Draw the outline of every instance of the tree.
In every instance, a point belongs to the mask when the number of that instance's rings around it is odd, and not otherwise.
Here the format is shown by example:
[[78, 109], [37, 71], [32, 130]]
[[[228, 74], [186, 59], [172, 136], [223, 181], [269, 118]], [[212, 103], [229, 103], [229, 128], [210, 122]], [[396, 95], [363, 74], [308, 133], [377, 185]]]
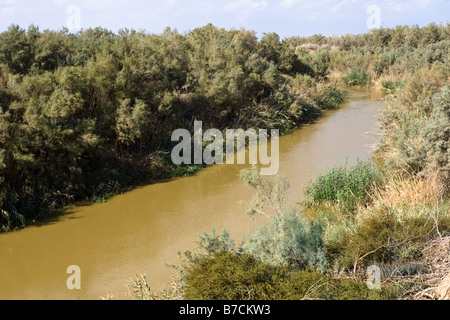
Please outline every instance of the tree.
[[[256, 232], [247, 236], [244, 243], [243, 250], [247, 253], [257, 257], [260, 261], [278, 266], [287, 266], [302, 269], [309, 267], [325, 272], [328, 266], [325, 251], [324, 244], [322, 239], [323, 231], [320, 221], [316, 221], [309, 224], [306, 220], [301, 217], [299, 213], [286, 205], [286, 198], [288, 187], [288, 183], [279, 176], [275, 183], [261, 176], [256, 166], [249, 170], [242, 170], [241, 176], [245, 182], [258, 191], [250, 209], [248, 214], [253, 215], [257, 213], [269, 218], [270, 224], [257, 228]], [[273, 216], [263, 212], [266, 205], [270, 207], [274, 213]]]
[[[34, 57], [33, 46], [34, 45], [31, 41], [26, 31], [17, 25], [11, 25], [6, 32], [0, 34], [0, 62], [7, 64], [11, 71], [11, 72], [21, 74], [26, 74], [29, 70], [33, 62]], [[32, 35], [36, 33], [36, 28], [31, 26], [28, 34]]]
[[259, 49], [259, 55], [267, 60], [272, 62], [276, 64], [278, 63], [280, 58], [280, 54], [282, 47], [279, 35], [275, 33], [264, 33], [264, 34], [258, 45]]
[[117, 123], [116, 130], [118, 137], [119, 142], [129, 147], [134, 145], [143, 138], [147, 128], [146, 123], [149, 116], [149, 113], [147, 109], [147, 105], [143, 101], [137, 100], [133, 102], [129, 99], [124, 99], [120, 104], [119, 108], [117, 112]]

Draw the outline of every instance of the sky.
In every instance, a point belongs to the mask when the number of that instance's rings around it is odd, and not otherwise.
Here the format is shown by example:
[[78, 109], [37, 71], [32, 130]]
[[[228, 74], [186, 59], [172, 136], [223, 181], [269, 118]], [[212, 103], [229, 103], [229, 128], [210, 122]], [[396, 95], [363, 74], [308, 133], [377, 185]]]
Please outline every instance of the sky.
[[422, 26], [432, 23], [450, 23], [450, 0], [383, 0], [377, 1], [361, 0], [187, 0], [41, 0], [0, 0], [0, 33], [13, 24], [26, 28], [32, 24], [37, 25], [42, 30], [48, 29], [57, 30], [66, 27], [72, 32], [92, 27], [102, 27], [115, 32], [125, 28], [146, 31], [150, 33], [162, 33], [167, 26], [184, 33], [212, 22], [216, 27], [254, 30], [259, 35], [270, 32], [276, 32], [282, 37], [322, 34], [328, 36], [335, 35], [364, 33], [375, 27], [394, 27], [398, 25], [417, 25]]

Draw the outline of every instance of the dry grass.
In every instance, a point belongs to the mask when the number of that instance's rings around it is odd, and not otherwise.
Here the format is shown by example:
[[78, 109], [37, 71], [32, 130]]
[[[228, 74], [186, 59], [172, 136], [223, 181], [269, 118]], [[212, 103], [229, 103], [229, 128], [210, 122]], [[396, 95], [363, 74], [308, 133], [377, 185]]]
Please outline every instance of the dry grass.
[[442, 200], [440, 194], [440, 185], [437, 173], [425, 178], [412, 175], [408, 175], [407, 177], [403, 177], [398, 174], [391, 177], [388, 182], [383, 188], [379, 188], [375, 191], [374, 200], [375, 205], [382, 203], [384, 205], [388, 204], [392, 206], [399, 207], [404, 205], [413, 206], [421, 206], [426, 205], [433, 207]]
[[174, 276], [171, 281], [169, 285], [164, 289], [157, 291], [152, 290], [148, 283], [146, 275], [136, 276], [132, 283], [129, 287], [129, 295], [135, 300], [149, 300], [153, 301], [168, 300], [168, 301], [183, 300], [183, 282], [180, 276]]
[[399, 174], [391, 175], [383, 186], [376, 188], [372, 194], [372, 204], [368, 207], [362, 206], [358, 208], [354, 221], [355, 225], [362, 225], [369, 219], [380, 212], [383, 212], [383, 208], [396, 208], [392, 212], [396, 214], [396, 219], [400, 222], [406, 221], [415, 218], [425, 218], [428, 224], [433, 225], [438, 234], [440, 234], [439, 228], [443, 221], [448, 221], [449, 215], [447, 211], [448, 203], [442, 198], [440, 190], [440, 184], [437, 175], [433, 175], [427, 178], [415, 176], [411, 174]]
[[450, 236], [445, 237], [441, 237], [433, 241], [429, 242], [423, 251], [423, 262], [427, 269], [427, 274], [420, 276], [420, 280], [424, 281], [429, 288], [416, 293], [412, 295], [412, 299], [419, 300], [430, 299], [435, 300], [450, 299], [450, 297], [448, 293], [450, 289], [450, 285], [447, 280], [450, 274]]
[[330, 83], [331, 84], [337, 87], [341, 87], [344, 86], [343, 81], [342, 83], [342, 78], [345, 74], [345, 72], [341, 70], [334, 69], [330, 71], [330, 72], [328, 75], [328, 79]]

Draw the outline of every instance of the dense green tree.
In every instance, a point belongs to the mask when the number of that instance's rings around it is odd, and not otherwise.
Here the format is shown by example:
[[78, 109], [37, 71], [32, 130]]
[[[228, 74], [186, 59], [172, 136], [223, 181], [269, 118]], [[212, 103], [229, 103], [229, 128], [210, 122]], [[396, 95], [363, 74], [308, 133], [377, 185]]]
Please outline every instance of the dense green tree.
[[33, 62], [34, 56], [33, 43], [31, 43], [36, 32], [35, 28], [31, 26], [28, 33], [17, 25], [13, 25], [8, 28], [9, 29], [0, 35], [0, 62], [8, 65], [12, 72], [24, 74], [27, 73]]

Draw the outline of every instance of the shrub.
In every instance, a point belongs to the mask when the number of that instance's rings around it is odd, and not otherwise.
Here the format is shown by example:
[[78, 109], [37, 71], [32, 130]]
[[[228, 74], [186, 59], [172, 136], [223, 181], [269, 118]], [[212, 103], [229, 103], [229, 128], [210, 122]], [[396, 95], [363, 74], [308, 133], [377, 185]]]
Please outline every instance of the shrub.
[[187, 300], [306, 300], [315, 300], [319, 299], [326, 300], [373, 300], [386, 299], [390, 297], [387, 290], [369, 290], [364, 282], [357, 282], [353, 280], [347, 280], [339, 281], [321, 273], [310, 269], [299, 271], [293, 271], [288, 268], [262, 263], [250, 255], [235, 255], [228, 252], [223, 252], [210, 256], [204, 256], [189, 268], [186, 273], [186, 280], [184, 288], [184, 295]]
[[[140, 184], [196, 172], [200, 166], [175, 166], [167, 155], [173, 144], [170, 138], [173, 131], [181, 127], [192, 132], [194, 119], [202, 120], [207, 127], [222, 130], [234, 125], [244, 128], [278, 128], [283, 135], [302, 124], [317, 118], [321, 113], [321, 108], [336, 107], [336, 91], [330, 91], [333, 96], [327, 97], [325, 79], [311, 79], [303, 82], [301, 89], [295, 88], [293, 79], [299, 74], [315, 75], [311, 65], [301, 62], [292, 47], [283, 41], [274, 33], [265, 35], [259, 42], [253, 31], [219, 29], [209, 24], [183, 35], [169, 29], [160, 35], [126, 31], [116, 34], [101, 28], [89, 29], [74, 35], [50, 31], [41, 32], [33, 26], [27, 31], [17, 26], [12, 26], [0, 35], [0, 179], [3, 179], [0, 198], [0, 231], [14, 229], [53, 213], [57, 210], [78, 201], [93, 200], [103, 201], [114, 195]], [[327, 75], [329, 55], [324, 53], [317, 57], [314, 68], [319, 74]]]
[[309, 267], [325, 272], [327, 270], [328, 264], [322, 239], [323, 231], [320, 221], [316, 221], [308, 225], [309, 224], [296, 213], [291, 211], [283, 211], [280, 216], [272, 217], [270, 224], [258, 228], [255, 233], [247, 236], [243, 247], [244, 251], [254, 256], [265, 263], [269, 263], [274, 265], [287, 266], [299, 269], [303, 269]]
[[[329, 255], [329, 259], [334, 261], [339, 268], [367, 267], [372, 264], [382, 265], [391, 264], [404, 265], [416, 260], [420, 257], [423, 244], [436, 234], [436, 225], [432, 218], [433, 208], [409, 207], [400, 208], [385, 206], [370, 208], [365, 212], [361, 214], [354, 228], [343, 233], [339, 240], [327, 244], [327, 251]], [[439, 213], [445, 217], [439, 222], [439, 230], [448, 230], [450, 220], [446, 218], [444, 213]], [[449, 208], [441, 208], [445, 210]]]
[[279, 280], [288, 278], [288, 269], [259, 263], [256, 259], [250, 255], [245, 255], [239, 256], [227, 252], [223, 252], [210, 256], [204, 256], [196, 261], [187, 269], [185, 277], [185, 287], [184, 294], [186, 299], [191, 300], [266, 300], [274, 297], [277, 293], [275, 285]]
[[371, 73], [367, 72], [362, 68], [352, 68], [347, 75], [342, 78], [342, 80], [345, 84], [345, 85], [349, 87], [356, 86], [365, 86], [370, 82], [371, 78]]
[[406, 84], [404, 80], [398, 81], [389, 80], [385, 79], [386, 80], [382, 80], [381, 83], [382, 87], [388, 90], [394, 91], [400, 88], [403, 88], [405, 85]]
[[310, 182], [306, 189], [306, 199], [305, 203], [306, 207], [311, 207], [323, 204], [327, 202], [335, 203], [349, 210], [353, 210], [359, 205], [366, 205], [371, 201], [370, 193], [375, 187], [380, 186], [382, 182], [382, 178], [381, 174], [371, 163], [359, 161], [357, 165], [349, 169], [345, 166], [337, 166], [323, 175], [319, 175], [316, 181]]
[[322, 293], [322, 299], [329, 300], [343, 300], [347, 301], [352, 300], [384, 300], [395, 299], [401, 292], [396, 292], [394, 287], [392, 285], [388, 285], [384, 286], [381, 290], [369, 290], [367, 286], [366, 282], [361, 282], [350, 279], [347, 279], [342, 281], [335, 281], [332, 286], [328, 286], [326, 291]]
[[385, 159], [388, 165], [394, 169], [402, 169], [411, 173], [427, 175], [433, 172], [438, 172], [441, 177], [443, 191], [448, 194], [448, 187], [450, 179], [449, 153], [450, 127], [450, 114], [449, 110], [450, 100], [450, 90], [443, 76], [437, 69], [424, 69], [418, 71], [408, 81], [404, 89], [397, 92], [396, 96], [391, 98], [384, 109], [380, 120], [383, 133], [383, 138], [377, 153]]
[[433, 110], [422, 132], [425, 139], [424, 143], [424, 147], [427, 154], [427, 171], [437, 171], [439, 175], [442, 191], [442, 195], [447, 196], [450, 194], [450, 86], [447, 85], [442, 88], [441, 92], [433, 96]]
[[[326, 271], [328, 265], [325, 254], [322, 238], [323, 231], [320, 221], [315, 221], [310, 224], [297, 213], [287, 205], [286, 201], [289, 185], [286, 180], [279, 176], [273, 182], [271, 179], [261, 176], [258, 169], [255, 165], [251, 170], [242, 170], [241, 176], [243, 180], [257, 191], [257, 193], [248, 212], [250, 216], [257, 214], [263, 215], [270, 220], [269, 224], [259, 227], [253, 234], [249, 234], [244, 241], [243, 250], [247, 253], [251, 254], [263, 262], [275, 265], [286, 266], [302, 269], [308, 266], [322, 271]], [[273, 214], [271, 215], [263, 211], [267, 207], [271, 207]]]
[[343, 102], [345, 98], [345, 93], [341, 90], [334, 86], [327, 86], [325, 90], [325, 94], [322, 95], [322, 101], [320, 101], [321, 107], [323, 109], [337, 109]]

